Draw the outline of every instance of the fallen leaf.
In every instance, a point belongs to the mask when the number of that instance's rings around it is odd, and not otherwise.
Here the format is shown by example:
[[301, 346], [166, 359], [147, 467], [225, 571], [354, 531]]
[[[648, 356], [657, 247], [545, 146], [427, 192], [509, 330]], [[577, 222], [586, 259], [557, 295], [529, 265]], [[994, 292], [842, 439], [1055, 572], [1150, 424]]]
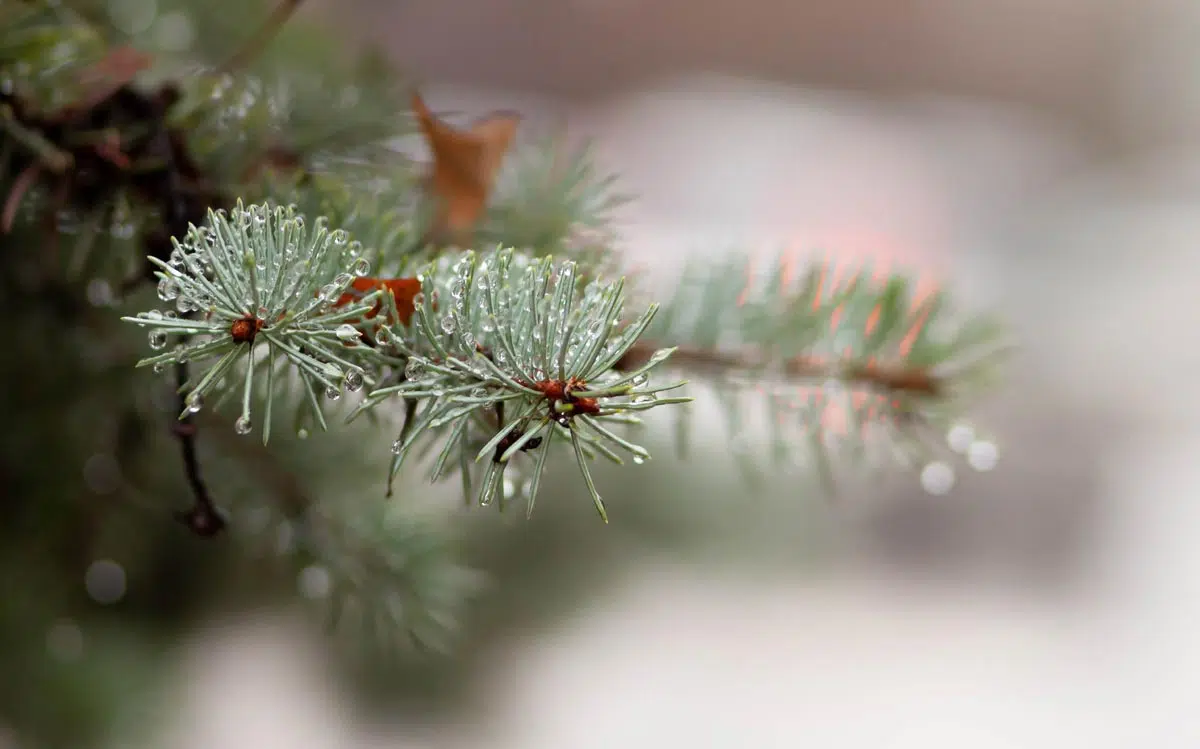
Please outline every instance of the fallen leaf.
[[[334, 306], [339, 307], [354, 303], [379, 288], [391, 293], [395, 301], [399, 322], [407, 326], [415, 309], [414, 298], [421, 290], [421, 282], [416, 278], [382, 279], [366, 277], [355, 278], [349, 288], [336, 302]], [[372, 319], [382, 312], [383, 304], [382, 299], [365, 315], [365, 319]]]
[[433, 115], [419, 94], [413, 93], [413, 110], [433, 156], [432, 171], [427, 179], [426, 188], [436, 203], [434, 222], [428, 238], [432, 241], [447, 241], [468, 245], [474, 229], [484, 212], [500, 166], [512, 142], [521, 119], [520, 115], [512, 112], [496, 112], [463, 129], [454, 128]]

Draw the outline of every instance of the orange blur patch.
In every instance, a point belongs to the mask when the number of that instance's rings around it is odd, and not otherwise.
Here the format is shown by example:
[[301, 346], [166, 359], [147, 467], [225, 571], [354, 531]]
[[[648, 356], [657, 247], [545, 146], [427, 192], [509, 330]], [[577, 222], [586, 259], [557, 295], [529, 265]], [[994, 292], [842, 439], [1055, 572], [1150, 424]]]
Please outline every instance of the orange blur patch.
[[521, 117], [513, 112], [496, 112], [463, 129], [453, 127], [434, 116], [418, 93], [414, 93], [412, 100], [413, 112], [432, 153], [433, 165], [425, 187], [437, 202], [434, 224], [430, 233], [433, 238], [469, 244], [470, 236], [485, 210], [500, 166], [515, 136]]
[[[350, 287], [335, 303], [336, 307], [352, 304], [374, 291], [382, 289], [390, 293], [395, 301], [399, 322], [407, 326], [410, 322], [415, 309], [414, 298], [421, 290], [421, 282], [416, 278], [380, 279], [367, 277], [355, 278]], [[375, 317], [382, 311], [383, 305], [382, 299], [364, 316], [367, 320]]]

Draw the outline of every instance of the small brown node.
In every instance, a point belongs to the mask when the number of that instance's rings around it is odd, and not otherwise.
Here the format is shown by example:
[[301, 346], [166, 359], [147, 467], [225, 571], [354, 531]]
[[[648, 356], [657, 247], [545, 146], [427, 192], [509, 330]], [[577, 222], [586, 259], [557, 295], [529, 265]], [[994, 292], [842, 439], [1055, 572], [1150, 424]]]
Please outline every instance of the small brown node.
[[582, 398], [574, 395], [573, 391], [586, 389], [586, 382], [575, 378], [571, 378], [567, 380], [543, 380], [530, 386], [544, 395], [549, 405], [551, 418], [561, 424], [565, 424], [574, 416], [582, 414], [594, 415], [600, 412], [600, 407], [596, 398]]
[[253, 316], [247, 315], [247, 316], [233, 322], [230, 328], [230, 332], [233, 339], [236, 343], [253, 343], [256, 336], [263, 326], [263, 320], [257, 318]]

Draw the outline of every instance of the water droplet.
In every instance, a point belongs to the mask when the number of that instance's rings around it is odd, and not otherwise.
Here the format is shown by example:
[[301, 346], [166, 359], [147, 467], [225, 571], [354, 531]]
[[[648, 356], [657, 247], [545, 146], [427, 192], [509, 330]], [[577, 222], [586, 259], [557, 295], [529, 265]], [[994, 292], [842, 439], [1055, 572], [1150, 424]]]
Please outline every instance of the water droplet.
[[390, 329], [386, 326], [382, 326], [375, 332], [375, 340], [378, 345], [383, 346], [388, 346], [392, 344], [393, 340], [393, 336]]
[[185, 400], [187, 410], [191, 413], [199, 412], [203, 406], [203, 395], [198, 391], [194, 391], [189, 394]]
[[407, 380], [414, 380], [420, 377], [424, 370], [424, 366], [422, 362], [415, 358], [409, 358], [406, 364], [404, 373]]
[[353, 280], [353, 276], [348, 273], [341, 273], [334, 277], [333, 284], [341, 291], [351, 284]]
[[311, 565], [304, 568], [298, 576], [298, 589], [304, 597], [314, 600], [324, 598], [330, 593], [332, 586], [332, 580], [330, 574], [322, 565]]
[[966, 424], [956, 424], [947, 432], [947, 443], [952, 450], [958, 453], [965, 453], [970, 447], [975, 437], [974, 429], [970, 426]]
[[506, 499], [510, 499], [516, 494], [516, 486], [514, 482], [506, 476], [503, 481], [503, 495]]
[[631, 384], [635, 387], [641, 387], [647, 384], [648, 380], [648, 376], [645, 372], [637, 375], [631, 380]]
[[359, 258], [354, 261], [351, 269], [353, 274], [358, 277], [365, 277], [370, 271], [370, 262], [364, 258]]
[[48, 630], [46, 638], [46, 647], [51, 656], [61, 661], [72, 662], [79, 660], [83, 655], [84, 643], [82, 631], [73, 621], [64, 619], [57, 622]]
[[475, 398], [482, 398], [487, 396], [488, 392], [487, 388], [481, 387], [475, 387], [471, 392], [471, 396]]
[[108, 306], [112, 304], [114, 300], [114, 295], [110, 284], [105, 279], [92, 279], [89, 283], [86, 291], [88, 300], [93, 306], [102, 307]]
[[309, 436], [309, 431], [305, 428], [300, 428], [297, 433], [298, 439], [302, 440], [306, 440]]
[[146, 318], [152, 320], [158, 321], [163, 319], [162, 313], [158, 310], [151, 310], [146, 313]]
[[166, 367], [164, 362], [156, 362], [152, 367], [153, 372], [157, 374], [161, 374], [165, 372]]
[[657, 399], [654, 394], [647, 394], [643, 393], [634, 397], [631, 402], [634, 404], [642, 405], [655, 402]]
[[402, 453], [403, 447], [403, 443], [401, 439], [396, 439], [391, 446], [391, 451], [393, 455], [398, 455]]
[[89, 596], [98, 603], [107, 605], [116, 603], [123, 597], [126, 591], [126, 576], [123, 567], [113, 560], [105, 559], [93, 562], [88, 568], [85, 574], [85, 588]]
[[641, 465], [645, 463], [645, 458], [640, 455], [635, 455], [633, 458], [633, 462], [638, 465]]
[[444, 333], [448, 335], [453, 334], [457, 327], [457, 321], [455, 317], [451, 315], [446, 315], [441, 321], [440, 326]]
[[252, 430], [252, 423], [248, 415], [241, 415], [236, 421], [234, 427], [236, 434], [243, 435], [249, 434]]
[[413, 296], [412, 300], [413, 306], [419, 308], [424, 306], [425, 302], [425, 296], [422, 292], [418, 292], [417, 294]]
[[976, 471], [985, 472], [994, 469], [998, 463], [999, 455], [998, 448], [994, 443], [987, 441], [974, 441], [967, 450], [967, 462]]
[[341, 391], [339, 388], [332, 386], [327, 386], [325, 393], [327, 399], [335, 401], [341, 397]]
[[159, 281], [157, 288], [158, 295], [161, 300], [167, 302], [172, 301], [179, 296], [179, 286], [169, 279], [164, 278]]
[[162, 330], [154, 330], [149, 333], [148, 339], [150, 348], [156, 350], [162, 350], [167, 344], [167, 333]]
[[89, 489], [97, 494], [110, 494], [120, 487], [122, 480], [120, 466], [112, 455], [104, 453], [96, 453], [87, 459], [83, 466], [83, 478]]
[[494, 316], [489, 316], [485, 318], [482, 324], [482, 328], [484, 332], [492, 332], [496, 330], [496, 322]]
[[346, 372], [343, 380], [344, 386], [347, 392], [357, 392], [364, 386], [364, 376], [362, 370], [352, 369]]
[[330, 236], [331, 240], [335, 247], [340, 247], [346, 244], [348, 240], [348, 236], [347, 232], [341, 229], [335, 229]]
[[359, 331], [352, 325], [347, 323], [339, 326], [336, 330], [337, 337], [343, 341], [353, 341], [359, 339]]
[[935, 461], [926, 465], [922, 470], [920, 476], [920, 482], [925, 491], [933, 495], [945, 495], [952, 489], [955, 482], [955, 475], [952, 467], [942, 461]]

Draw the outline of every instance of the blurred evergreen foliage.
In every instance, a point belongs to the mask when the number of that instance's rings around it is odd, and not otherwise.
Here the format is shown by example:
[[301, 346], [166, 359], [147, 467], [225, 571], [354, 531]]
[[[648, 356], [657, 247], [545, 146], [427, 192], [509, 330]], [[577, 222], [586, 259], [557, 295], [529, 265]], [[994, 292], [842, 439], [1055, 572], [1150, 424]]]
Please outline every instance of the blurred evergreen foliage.
[[[0, 490], [7, 512], [0, 543], [0, 716], [27, 746], [87, 748], [155, 730], [181, 638], [216, 615], [274, 605], [312, 605], [320, 619], [339, 613], [331, 647], [366, 697], [453, 706], [481, 655], [512, 630], [566, 612], [618, 577], [635, 549], [735, 543], [734, 520], [757, 513], [737, 500], [710, 504], [687, 498], [743, 495], [746, 480], [783, 476], [801, 446], [801, 473], [762, 491], [803, 499], [778, 517], [803, 553], [820, 553], [823, 498], [817, 479], [833, 475], [834, 445], [862, 465], [939, 466], [942, 437], [994, 373], [1002, 330], [983, 318], [948, 326], [945, 296], [922, 297], [901, 277], [876, 279], [869, 273], [836, 283], [781, 260], [763, 271], [744, 266], [690, 268], [645, 331], [612, 350], [614, 383], [646, 363], [659, 347], [679, 347], [670, 368], [712, 384], [727, 415], [728, 432], [712, 435], [680, 416], [676, 438], [651, 437], [660, 448], [696, 443], [683, 459], [594, 469], [613, 524], [596, 522], [579, 481], [569, 437], [555, 447], [536, 513], [464, 513], [448, 488], [424, 481], [441, 442], [429, 439], [401, 476], [396, 498], [382, 494], [405, 409], [395, 397], [349, 425], [350, 398], [323, 408], [331, 427], [276, 428], [269, 443], [234, 432], [235, 412], [205, 409], [189, 421], [206, 488], [228, 514], [226, 532], [209, 539], [169, 520], [194, 498], [180, 456], [175, 382], [135, 363], [147, 356], [145, 331], [120, 320], [160, 304], [148, 255], [163, 261], [210, 209], [257, 203], [294, 205], [296, 214], [350, 233], [376, 277], [400, 279], [437, 266], [444, 300], [453, 294], [455, 248], [425, 242], [426, 168], [391, 147], [398, 138], [419, 135], [409, 108], [412, 86], [373, 53], [364, 53], [300, 13], [242, 66], [221, 70], [276, 8], [253, 0], [0, 0], [0, 314], [7, 323], [0, 377]], [[580, 293], [535, 318], [549, 330], [576, 309], [585, 284], [622, 267], [609, 220], [626, 198], [585, 149], [519, 141], [506, 159], [475, 236], [481, 254], [503, 244], [530, 262], [548, 256], [577, 263]], [[394, 337], [426, 354], [450, 339], [396, 325]], [[634, 304], [611, 335], [616, 336], [651, 303], [633, 277], [626, 282]], [[525, 475], [498, 475], [500, 502], [526, 493]], [[721, 454], [736, 457], [745, 474], [724, 471]], [[844, 414], [832, 438], [826, 416]], [[520, 309], [498, 323], [516, 330]], [[492, 323], [472, 319], [476, 335]]]

